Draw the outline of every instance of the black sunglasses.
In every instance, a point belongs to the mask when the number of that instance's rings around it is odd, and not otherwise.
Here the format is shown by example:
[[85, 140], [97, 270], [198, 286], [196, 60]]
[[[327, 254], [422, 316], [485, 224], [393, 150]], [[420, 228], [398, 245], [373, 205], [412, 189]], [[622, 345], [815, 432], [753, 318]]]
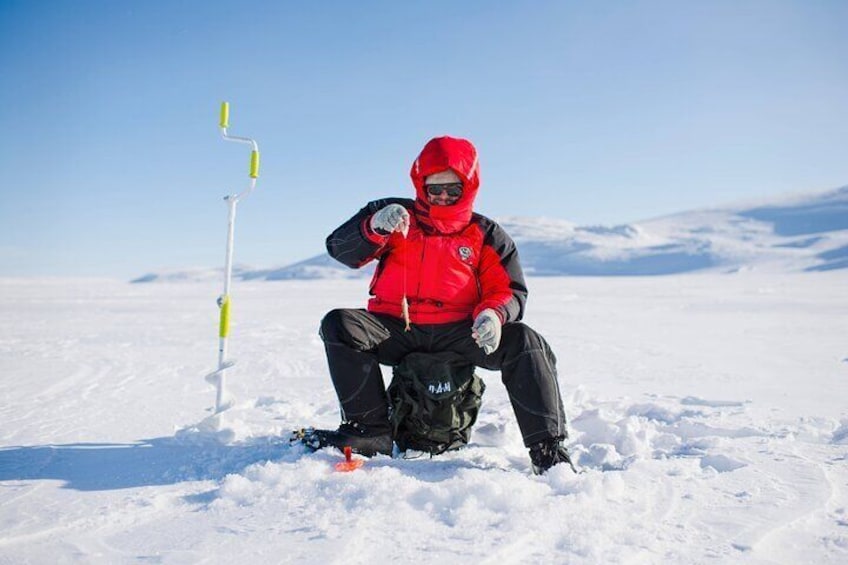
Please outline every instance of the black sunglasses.
[[434, 184], [429, 184], [425, 187], [428, 194], [434, 196], [439, 196], [444, 192], [450, 197], [454, 198], [461, 197], [463, 190], [463, 184], [460, 182], [456, 182], [452, 183]]

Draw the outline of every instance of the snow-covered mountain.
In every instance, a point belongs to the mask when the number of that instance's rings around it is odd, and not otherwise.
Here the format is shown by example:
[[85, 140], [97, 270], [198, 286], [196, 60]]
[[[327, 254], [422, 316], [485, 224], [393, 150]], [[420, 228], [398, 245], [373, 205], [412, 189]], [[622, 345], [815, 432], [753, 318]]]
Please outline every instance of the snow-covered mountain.
[[[731, 272], [750, 270], [777, 272], [820, 271], [848, 268], [848, 186], [828, 192], [802, 195], [769, 202], [691, 211], [629, 224], [613, 226], [579, 226], [565, 220], [546, 218], [502, 217], [497, 219], [517, 243], [525, 273], [538, 276], [571, 275], [659, 275], [698, 271]], [[323, 254], [291, 265], [273, 269], [238, 268], [233, 276], [245, 280], [267, 280], [369, 277], [374, 268], [352, 271]], [[220, 270], [206, 269], [145, 275], [132, 282], [199, 280], [220, 276]]]
[[[370, 265], [360, 270], [351, 270], [340, 264], [326, 254], [324, 254], [294, 264], [279, 268], [263, 269], [256, 269], [243, 265], [233, 266], [233, 278], [239, 280], [272, 280], [346, 279], [359, 278], [370, 275], [373, 271], [374, 266]], [[223, 275], [223, 268], [193, 268], [187, 269], [149, 273], [130, 282], [136, 283], [167, 282], [196, 282], [219, 281]]]
[[834, 191], [750, 206], [727, 207], [686, 212], [636, 223], [614, 226], [576, 226], [567, 222], [548, 219], [502, 218], [501, 222], [516, 241], [528, 274], [543, 275], [656, 275], [708, 270], [726, 272], [751, 269], [783, 272], [832, 270], [848, 267], [848, 186]]

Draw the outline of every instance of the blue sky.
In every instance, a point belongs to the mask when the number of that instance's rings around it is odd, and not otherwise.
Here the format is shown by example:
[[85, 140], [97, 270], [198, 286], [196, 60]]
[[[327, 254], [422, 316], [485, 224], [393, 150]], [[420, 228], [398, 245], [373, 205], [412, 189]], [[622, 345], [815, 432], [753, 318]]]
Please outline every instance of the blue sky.
[[236, 231], [236, 261], [256, 266], [282, 266], [322, 252], [325, 235], [371, 198], [411, 194], [408, 167], [429, 137], [446, 134], [471, 138], [481, 154], [482, 187], [476, 210], [490, 216], [549, 216], [586, 224], [624, 223], [689, 209], [791, 192], [826, 190], [848, 184], [848, 1], [589, 2], [316, 2], [0, 1], [0, 192], [0, 276], [104, 276], [129, 278], [151, 271], [223, 264], [227, 209], [221, 197], [245, 188], [249, 149], [222, 141], [216, 126], [220, 101], [231, 102], [231, 134], [256, 137], [262, 152], [262, 173], [255, 193], [240, 205]]

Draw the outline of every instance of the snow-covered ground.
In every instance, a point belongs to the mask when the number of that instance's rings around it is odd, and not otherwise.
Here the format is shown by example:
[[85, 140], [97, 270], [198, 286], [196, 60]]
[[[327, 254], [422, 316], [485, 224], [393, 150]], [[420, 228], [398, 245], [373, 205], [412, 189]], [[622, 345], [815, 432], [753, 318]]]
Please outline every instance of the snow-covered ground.
[[328, 450], [309, 455], [283, 441], [289, 430], [307, 424], [335, 426], [338, 414], [317, 331], [320, 318], [330, 307], [363, 305], [367, 280], [240, 282], [234, 286], [231, 386], [238, 404], [223, 415], [220, 434], [202, 431], [215, 391], [202, 379], [216, 364], [218, 283], [135, 285], [109, 281], [2, 279], [0, 290], [0, 563], [379, 563], [394, 562], [485, 563], [847, 563], [848, 554], [848, 272], [829, 273], [694, 275], [642, 278], [533, 278], [527, 321], [546, 336], [556, 351], [572, 434], [571, 447], [584, 473], [576, 476], [560, 465], [543, 477], [533, 476], [498, 375], [482, 372], [489, 385], [470, 448], [433, 459], [372, 458], [362, 470], [347, 474], [332, 471], [341, 456]]

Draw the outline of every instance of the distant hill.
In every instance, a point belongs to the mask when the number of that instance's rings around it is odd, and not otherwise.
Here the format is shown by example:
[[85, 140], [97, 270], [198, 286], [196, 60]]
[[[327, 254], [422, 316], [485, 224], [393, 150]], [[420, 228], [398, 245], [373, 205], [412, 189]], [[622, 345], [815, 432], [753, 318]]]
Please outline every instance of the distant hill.
[[[634, 223], [614, 226], [578, 226], [565, 220], [546, 218], [502, 217], [497, 219], [516, 242], [526, 274], [538, 276], [631, 276], [660, 275], [701, 271], [736, 272], [742, 270], [789, 272], [814, 272], [848, 268], [848, 186], [833, 191], [803, 195], [758, 204], [690, 211]], [[269, 280], [364, 277], [372, 275], [373, 265], [360, 270], [352, 270], [322, 254], [288, 266], [258, 270], [242, 267], [234, 270], [234, 278], [245, 280]], [[221, 276], [221, 269], [197, 269], [144, 275], [132, 282], [207, 280]]]

